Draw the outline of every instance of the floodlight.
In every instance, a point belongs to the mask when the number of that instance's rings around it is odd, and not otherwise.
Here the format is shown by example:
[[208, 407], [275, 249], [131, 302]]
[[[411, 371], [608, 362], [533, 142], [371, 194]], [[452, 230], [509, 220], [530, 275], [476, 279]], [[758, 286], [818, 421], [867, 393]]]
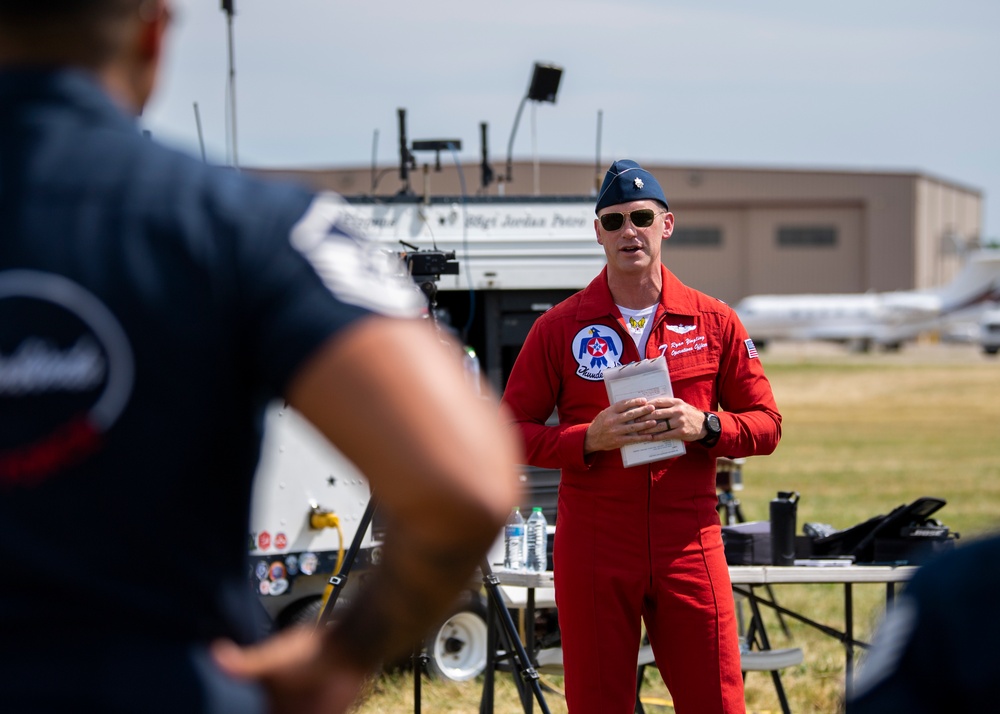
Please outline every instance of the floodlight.
[[512, 179], [512, 149], [514, 139], [524, 105], [529, 99], [538, 102], [544, 101], [554, 103], [563, 71], [560, 67], [554, 65], [535, 62], [531, 82], [527, 93], [521, 101], [518, 108], [508, 145], [507, 167], [505, 180], [509, 183]]

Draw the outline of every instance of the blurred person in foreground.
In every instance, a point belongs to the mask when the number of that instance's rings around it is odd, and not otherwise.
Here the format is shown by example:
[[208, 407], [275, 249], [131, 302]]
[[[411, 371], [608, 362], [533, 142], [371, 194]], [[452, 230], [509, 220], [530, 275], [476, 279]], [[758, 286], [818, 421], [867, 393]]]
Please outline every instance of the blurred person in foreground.
[[1000, 535], [990, 535], [935, 557], [920, 568], [888, 611], [877, 631], [870, 650], [860, 664], [848, 696], [846, 711], [850, 714], [881, 714], [885, 712], [970, 714], [1000, 710], [996, 681], [1000, 666], [1000, 625], [995, 613], [1000, 587]]
[[[0, 0], [0, 555], [8, 580], [0, 592], [0, 710], [7, 712], [344, 712], [381, 661], [403, 654], [443, 617], [491, 544], [516, 496], [516, 442], [496, 425], [495, 403], [477, 396], [467, 383], [457, 346], [444, 344], [428, 319], [422, 294], [350, 231], [346, 204], [336, 197], [263, 182], [198, 162], [143, 137], [135, 121], [157, 82], [171, 9], [165, 0]], [[247, 544], [251, 483], [258, 457], [265, 405], [284, 398], [342, 450], [369, 478], [390, 525], [382, 562], [330, 631], [292, 630], [255, 644], [257, 604], [248, 583]]]
[[[555, 592], [563, 645], [567, 704], [572, 714], [633, 712], [641, 624], [644, 620], [656, 661], [679, 714], [745, 711], [735, 610], [716, 506], [716, 458], [770, 454], [779, 442], [781, 418], [755, 348], [733, 310], [720, 301], [685, 286], [661, 263], [661, 245], [672, 236], [674, 218], [658, 180], [632, 160], [619, 160], [609, 168], [596, 203], [595, 232], [608, 266], [584, 289], [537, 318], [514, 365], [503, 398], [525, 443], [528, 464], [561, 469], [554, 549]], [[603, 380], [605, 368], [662, 355], [666, 357], [674, 397], [634, 398], [610, 404]], [[621, 446], [668, 439], [683, 440], [686, 454], [626, 469], [620, 453]], [[555, 409], [559, 424], [545, 424]]]

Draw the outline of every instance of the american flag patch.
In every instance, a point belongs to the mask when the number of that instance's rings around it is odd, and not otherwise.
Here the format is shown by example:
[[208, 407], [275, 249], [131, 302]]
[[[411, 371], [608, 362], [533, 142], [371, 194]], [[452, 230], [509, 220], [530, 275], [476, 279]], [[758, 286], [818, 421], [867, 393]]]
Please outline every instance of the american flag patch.
[[744, 341], [748, 354], [748, 359], [755, 359], [759, 358], [758, 352], [751, 338], [744, 339]]

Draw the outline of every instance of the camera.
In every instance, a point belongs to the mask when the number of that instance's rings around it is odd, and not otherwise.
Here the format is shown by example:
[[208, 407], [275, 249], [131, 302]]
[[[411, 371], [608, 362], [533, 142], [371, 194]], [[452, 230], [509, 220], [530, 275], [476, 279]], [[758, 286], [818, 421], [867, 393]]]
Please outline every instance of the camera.
[[400, 260], [405, 261], [407, 272], [422, 291], [427, 299], [433, 316], [436, 305], [437, 287], [436, 283], [442, 275], [459, 275], [459, 265], [454, 251], [422, 250], [403, 241], [399, 241], [410, 250], [399, 253]]
[[400, 254], [406, 263], [408, 272], [418, 284], [428, 280], [437, 281], [441, 275], [459, 275], [459, 265], [454, 251], [449, 252], [434, 250], [415, 250]]

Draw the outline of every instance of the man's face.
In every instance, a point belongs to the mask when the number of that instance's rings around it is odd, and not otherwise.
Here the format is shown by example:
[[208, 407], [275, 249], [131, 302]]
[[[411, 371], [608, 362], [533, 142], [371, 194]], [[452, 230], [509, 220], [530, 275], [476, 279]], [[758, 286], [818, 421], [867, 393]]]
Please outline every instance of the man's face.
[[[661, 248], [662, 241], [668, 239], [673, 229], [673, 214], [666, 211], [663, 205], [654, 200], [641, 200], [606, 207], [602, 209], [595, 220], [595, 229], [598, 243], [604, 248], [609, 269], [625, 274], [659, 271]], [[626, 215], [621, 226], [614, 230], [606, 229], [602, 224], [601, 217], [616, 213], [630, 214], [640, 210], [652, 211], [654, 215], [651, 224], [645, 227], [636, 227], [631, 215]], [[639, 223], [643, 223], [640, 213]]]

